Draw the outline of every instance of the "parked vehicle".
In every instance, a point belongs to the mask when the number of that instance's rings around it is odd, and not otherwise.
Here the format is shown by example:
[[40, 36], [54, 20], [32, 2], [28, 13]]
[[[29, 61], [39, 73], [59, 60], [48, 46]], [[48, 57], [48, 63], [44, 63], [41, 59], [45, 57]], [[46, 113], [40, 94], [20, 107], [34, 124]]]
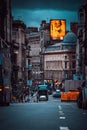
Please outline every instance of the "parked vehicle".
[[57, 91], [53, 93], [53, 97], [56, 98], [60, 98], [61, 96], [61, 92], [62, 91], [58, 90]]

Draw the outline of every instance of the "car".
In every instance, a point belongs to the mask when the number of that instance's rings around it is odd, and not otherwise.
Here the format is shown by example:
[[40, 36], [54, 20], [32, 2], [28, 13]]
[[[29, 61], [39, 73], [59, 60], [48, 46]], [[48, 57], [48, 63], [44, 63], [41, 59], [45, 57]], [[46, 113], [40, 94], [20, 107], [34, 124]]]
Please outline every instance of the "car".
[[58, 90], [57, 91], [53, 93], [53, 97], [56, 98], [60, 98], [61, 96], [61, 92], [62, 91]]
[[39, 101], [47, 101], [47, 99], [46, 95], [43, 95], [39, 96]]
[[52, 90], [48, 89], [48, 94], [51, 95], [52, 94]]

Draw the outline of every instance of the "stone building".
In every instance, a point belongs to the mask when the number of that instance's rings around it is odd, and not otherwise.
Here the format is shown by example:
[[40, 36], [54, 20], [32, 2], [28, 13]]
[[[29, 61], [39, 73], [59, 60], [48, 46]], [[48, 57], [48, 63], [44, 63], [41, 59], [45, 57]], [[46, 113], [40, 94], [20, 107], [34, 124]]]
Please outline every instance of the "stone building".
[[31, 75], [31, 78], [29, 79], [34, 80], [40, 80], [41, 79], [40, 72], [40, 52], [41, 48], [40, 43], [40, 34], [37, 28], [35, 27], [28, 27], [26, 30], [26, 38], [28, 41], [28, 45], [30, 48], [30, 55], [29, 53], [30, 57], [30, 65], [32, 68], [32, 70], [30, 71], [32, 71], [30, 75]]
[[13, 84], [16, 84], [20, 82], [20, 81], [24, 83], [26, 83], [26, 48], [25, 35], [25, 31], [26, 25], [22, 22], [24, 21], [18, 20], [13, 20], [12, 27], [12, 42], [11, 53], [12, 69], [12, 80]]
[[1, 104], [4, 105], [9, 105], [9, 104], [11, 100], [10, 97], [11, 99], [11, 89], [12, 91], [11, 86], [11, 55], [10, 51], [11, 47], [11, 40], [12, 22], [11, 7], [11, 0], [0, 0], [0, 106]]
[[85, 0], [85, 1], [81, 7], [79, 8], [78, 13], [79, 18], [78, 29], [78, 36], [79, 50], [78, 54], [79, 56], [78, 62], [79, 64], [79, 70], [78, 70], [80, 74], [84, 75], [82, 76], [84, 77], [82, 78], [87, 80], [87, 1]]
[[57, 43], [53, 45], [49, 46], [46, 49], [45, 47], [44, 56], [44, 79], [57, 79], [58, 81], [62, 81], [64, 79], [73, 79], [73, 77], [76, 72], [76, 47], [77, 39], [76, 35], [72, 32], [68, 32], [65, 36], [63, 41], [59, 43]]
[[50, 24], [45, 22], [47, 21], [46, 20], [42, 20], [41, 23], [39, 31], [40, 29], [40, 44], [41, 48], [40, 55], [40, 64], [41, 68], [40, 66], [41, 72], [41, 78], [43, 82], [44, 79], [44, 52], [46, 47], [50, 45], [48, 44], [51, 43], [50, 38]]
[[11, 37], [12, 25], [12, 21], [11, 8], [11, 0], [0, 0], [0, 38], [2, 38], [6, 43], [10, 45], [11, 43]]

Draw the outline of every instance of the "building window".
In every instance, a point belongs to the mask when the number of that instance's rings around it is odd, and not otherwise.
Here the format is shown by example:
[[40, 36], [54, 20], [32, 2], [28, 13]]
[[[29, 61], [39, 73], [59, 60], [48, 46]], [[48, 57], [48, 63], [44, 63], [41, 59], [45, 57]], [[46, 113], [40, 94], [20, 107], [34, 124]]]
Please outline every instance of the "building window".
[[76, 62], [72, 62], [72, 68], [76, 68]]
[[67, 58], [67, 56], [65, 56], [65, 61]]
[[41, 38], [43, 38], [43, 32], [41, 32]]
[[67, 68], [67, 62], [65, 62], [65, 68]]
[[65, 74], [65, 79], [68, 79], [68, 73]]
[[72, 55], [72, 59], [75, 59], [75, 55]]

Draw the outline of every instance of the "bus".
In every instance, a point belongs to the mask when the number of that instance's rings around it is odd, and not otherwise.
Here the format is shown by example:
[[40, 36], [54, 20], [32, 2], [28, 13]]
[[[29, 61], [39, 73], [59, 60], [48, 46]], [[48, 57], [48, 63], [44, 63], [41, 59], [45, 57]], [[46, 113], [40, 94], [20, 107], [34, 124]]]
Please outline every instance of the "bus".
[[48, 92], [47, 85], [38, 85], [37, 96], [37, 100], [39, 101], [40, 100], [40, 96], [46, 96], [46, 100], [48, 101]]

